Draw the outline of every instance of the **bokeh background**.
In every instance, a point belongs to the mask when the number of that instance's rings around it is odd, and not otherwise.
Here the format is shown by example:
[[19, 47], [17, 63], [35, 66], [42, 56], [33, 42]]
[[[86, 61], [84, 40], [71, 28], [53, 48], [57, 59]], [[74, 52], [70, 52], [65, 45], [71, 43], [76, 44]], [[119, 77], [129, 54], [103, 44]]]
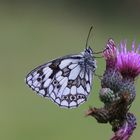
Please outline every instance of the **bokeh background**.
[[[138, 0], [104, 0], [106, 1], [96, 0], [48, 0], [44, 1], [40, 0], [4, 0], [0, 2], [0, 140], [61, 140], [75, 140], [79, 139], [82, 140], [88, 139], [97, 140], [108, 140], [112, 135], [111, 126], [107, 124], [99, 124], [92, 118], [84, 116], [84, 112], [88, 109], [89, 106], [94, 106], [98, 107], [102, 105], [98, 97], [98, 92], [100, 88], [100, 81], [96, 76], [94, 79], [94, 83], [90, 98], [87, 102], [76, 109], [67, 110], [60, 108], [51, 102], [38, 96], [30, 89], [25, 85], [24, 78], [28, 72], [37, 66], [57, 57], [68, 54], [79, 53], [85, 48], [85, 42], [89, 28], [92, 24], [94, 26], [92, 38], [90, 44], [94, 51], [99, 51], [103, 49], [109, 37], [112, 37], [118, 45], [121, 40], [127, 39], [129, 47], [134, 39], [136, 40], [136, 44], [140, 43], [140, 7], [139, 9], [140, 1]], [[140, 80], [136, 80], [137, 95], [136, 99], [131, 108], [131, 111], [136, 115], [138, 123], [140, 121], [140, 108], [139, 110], [140, 102], [140, 86], [139, 88]], [[101, 75], [104, 70], [105, 63], [103, 59], [97, 59], [98, 63], [98, 68], [96, 73]], [[131, 139], [134, 140], [139, 140], [140, 134], [140, 123], [137, 127]]]

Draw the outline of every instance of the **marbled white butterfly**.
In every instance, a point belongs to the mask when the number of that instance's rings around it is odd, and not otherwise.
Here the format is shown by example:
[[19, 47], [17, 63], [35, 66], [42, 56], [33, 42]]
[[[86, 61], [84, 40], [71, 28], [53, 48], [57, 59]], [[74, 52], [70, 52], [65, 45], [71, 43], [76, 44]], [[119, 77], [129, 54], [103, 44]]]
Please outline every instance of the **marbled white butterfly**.
[[78, 55], [68, 55], [51, 61], [38, 67], [33, 70], [27, 75], [26, 80], [27, 85], [37, 92], [37, 94], [50, 99], [57, 104], [62, 107], [71, 108], [77, 107], [81, 104], [85, 102], [90, 93], [91, 89], [93, 76], [95, 72], [97, 66], [96, 65], [96, 61], [92, 50], [87, 44], [90, 33], [92, 29], [92, 27], [91, 27], [87, 38], [85, 50]]

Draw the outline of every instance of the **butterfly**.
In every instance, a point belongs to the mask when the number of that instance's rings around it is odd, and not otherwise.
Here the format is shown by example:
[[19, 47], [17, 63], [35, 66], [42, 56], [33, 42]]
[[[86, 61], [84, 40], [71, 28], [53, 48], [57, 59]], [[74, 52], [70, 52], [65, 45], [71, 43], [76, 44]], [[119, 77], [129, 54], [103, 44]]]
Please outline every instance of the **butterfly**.
[[[95, 71], [97, 67], [95, 58], [94, 57], [92, 49], [88, 46], [87, 48], [87, 44], [86, 42], [86, 47], [84, 51], [79, 54], [73, 55], [69, 55], [55, 59], [38, 67], [33, 70], [27, 75], [25, 80], [27, 85], [35, 91], [36, 91], [39, 96], [45, 97], [52, 100], [55, 103], [61, 107], [69, 108], [73, 108], [78, 107], [78, 106], [86, 101], [90, 93], [92, 86], [92, 82]], [[88, 39], [90, 33], [92, 28], [91, 28], [88, 35]]]

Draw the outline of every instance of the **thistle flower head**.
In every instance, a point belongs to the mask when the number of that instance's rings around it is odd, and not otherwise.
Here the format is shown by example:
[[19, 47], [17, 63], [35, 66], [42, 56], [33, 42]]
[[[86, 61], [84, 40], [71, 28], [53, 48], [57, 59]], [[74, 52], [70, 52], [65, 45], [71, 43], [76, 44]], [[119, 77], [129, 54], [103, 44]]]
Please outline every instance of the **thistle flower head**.
[[126, 46], [126, 42], [121, 42], [120, 44], [120, 48], [117, 49], [117, 61], [116, 66], [119, 71], [123, 77], [124, 78], [130, 78], [135, 79], [140, 73], [140, 52], [139, 54], [140, 50], [140, 45], [136, 50], [135, 46], [135, 42], [132, 43], [132, 50], [130, 51], [128, 51]]

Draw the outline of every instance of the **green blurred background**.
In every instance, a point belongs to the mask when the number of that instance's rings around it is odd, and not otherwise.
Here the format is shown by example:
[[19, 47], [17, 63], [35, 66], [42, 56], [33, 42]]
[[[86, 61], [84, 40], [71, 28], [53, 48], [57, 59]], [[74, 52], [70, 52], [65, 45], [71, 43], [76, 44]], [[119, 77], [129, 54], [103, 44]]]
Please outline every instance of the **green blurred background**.
[[[94, 26], [92, 38], [90, 44], [94, 51], [98, 51], [103, 49], [109, 37], [113, 37], [117, 44], [124, 39], [128, 39], [128, 44], [130, 47], [132, 41], [136, 39], [136, 44], [140, 43], [140, 7], [139, 9], [140, 1], [138, 0], [108, 0], [104, 1], [98, 0], [70, 0], [72, 1], [64, 0], [48, 0], [44, 1], [18, 0], [0, 1], [0, 66], [1, 64], [0, 73], [0, 83], [1, 87], [0, 94], [0, 140], [61, 140], [76, 140], [78, 139], [83, 140], [87, 139], [98, 140], [108, 140], [112, 135], [110, 124], [98, 124], [95, 119], [88, 117], [84, 117], [84, 113], [88, 108], [90, 106], [94, 106], [98, 107], [102, 105], [98, 97], [98, 92], [100, 88], [100, 80], [95, 76], [93, 90], [89, 99], [86, 103], [75, 109], [68, 110], [60, 108], [51, 102], [38, 96], [30, 89], [25, 85], [24, 80], [25, 77], [28, 72], [37, 66], [57, 57], [69, 54], [78, 53], [84, 49], [86, 37], [89, 29], [92, 24]], [[139, 88], [140, 80], [136, 80], [137, 97], [130, 110], [136, 115], [138, 123], [140, 121], [140, 116], [139, 103], [140, 97], [139, 93], [140, 87]], [[105, 63], [103, 59], [98, 59], [98, 65], [97, 74], [103, 74]], [[140, 134], [140, 123], [137, 127], [131, 139], [134, 140], [139, 140]]]

